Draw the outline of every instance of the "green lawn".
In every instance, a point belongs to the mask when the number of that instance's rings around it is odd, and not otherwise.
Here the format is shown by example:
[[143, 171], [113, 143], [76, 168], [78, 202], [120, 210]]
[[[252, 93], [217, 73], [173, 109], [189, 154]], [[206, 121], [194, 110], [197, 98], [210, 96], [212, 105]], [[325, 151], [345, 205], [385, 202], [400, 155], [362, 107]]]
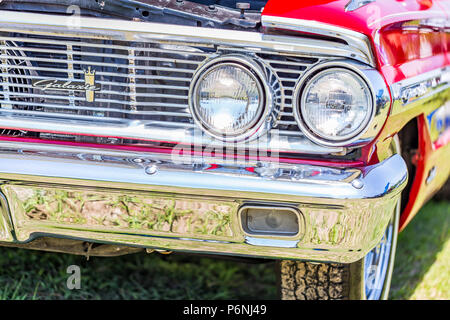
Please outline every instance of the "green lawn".
[[[0, 299], [203, 299], [276, 299], [276, 277], [273, 263], [252, 265], [245, 263], [183, 255], [138, 254], [113, 258], [91, 257], [89, 261], [82, 257], [9, 248], [0, 248]], [[450, 299], [450, 202], [430, 202], [399, 237], [399, 241], [391, 294], [391, 299]], [[81, 290], [66, 289], [67, 267], [75, 264], [81, 267]]]
[[450, 202], [431, 202], [426, 205], [399, 236], [398, 243], [396, 260], [392, 282], [391, 299], [450, 299]]

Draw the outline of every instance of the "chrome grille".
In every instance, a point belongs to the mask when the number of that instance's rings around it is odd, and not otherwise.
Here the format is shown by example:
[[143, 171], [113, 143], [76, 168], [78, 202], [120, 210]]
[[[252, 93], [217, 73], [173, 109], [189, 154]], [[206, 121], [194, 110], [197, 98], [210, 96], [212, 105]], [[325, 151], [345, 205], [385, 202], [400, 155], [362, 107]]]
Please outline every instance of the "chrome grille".
[[[139, 36], [125, 32], [126, 36], [96, 34], [91, 30], [76, 33], [58, 28], [57, 30], [40, 26], [37, 32], [33, 27], [13, 26], [2, 27], [0, 22], [1, 79], [0, 94], [0, 127], [38, 132], [49, 132], [152, 141], [209, 145], [222, 143], [202, 133], [199, 139], [197, 135], [200, 130], [195, 125], [189, 111], [188, 98], [190, 82], [197, 68], [208, 59], [224, 54], [235, 53], [251, 56], [270, 66], [281, 81], [284, 100], [273, 129], [263, 137], [271, 150], [305, 153], [325, 154], [342, 152], [342, 148], [331, 148], [318, 146], [305, 137], [299, 129], [293, 116], [292, 99], [295, 86], [306, 70], [329, 57], [298, 52], [289, 54], [272, 49], [238, 43], [231, 44], [187, 37]], [[62, 82], [71, 81], [75, 83], [82, 83], [88, 68], [95, 71], [95, 84], [101, 85], [101, 90], [96, 92], [94, 102], [87, 101], [85, 91], [41, 89], [32, 84], [39, 80], [56, 80]], [[247, 146], [252, 149], [252, 141]], [[239, 37], [244, 35], [236, 31]], [[282, 143], [278, 139], [288, 140]]]
[[[59, 118], [82, 119], [115, 122], [129, 120], [156, 121], [187, 126], [192, 123], [187, 101], [190, 82], [193, 74], [201, 63], [221, 51], [225, 53], [236, 52], [231, 48], [201, 48], [183, 45], [170, 45], [174, 48], [169, 50], [168, 46], [150, 42], [140, 43], [126, 43], [115, 41], [111, 45], [99, 40], [87, 42], [81, 39], [63, 39], [56, 37], [28, 37], [24, 34], [16, 34], [10, 37], [1, 35], [2, 65], [3, 91], [10, 92], [2, 98], [2, 105], [11, 105], [14, 114], [35, 115], [43, 111], [47, 117], [55, 116]], [[277, 123], [281, 127], [296, 126], [292, 111], [292, 96], [294, 86], [305, 70], [312, 64], [317, 63], [318, 58], [305, 58], [278, 56], [271, 54], [256, 54], [265, 60], [274, 70], [282, 81], [285, 98], [285, 106]], [[82, 81], [87, 66], [96, 71], [96, 83], [102, 86], [102, 90], [96, 94], [95, 102], [87, 103], [83, 92], [70, 92], [70, 90], [44, 90], [32, 86], [33, 80]], [[294, 134], [301, 135], [300, 130], [296, 127], [289, 130]]]
[[[42, 36], [28, 36], [24, 34], [8, 34], [2, 33], [0, 38], [2, 55], [2, 112], [9, 112], [15, 115], [38, 116], [44, 115], [50, 117], [117, 123], [138, 120], [144, 123], [158, 121], [171, 125], [188, 126], [192, 124], [190, 115], [187, 109], [187, 95], [191, 78], [198, 65], [212, 54], [193, 47], [184, 47], [174, 46], [170, 49], [156, 42], [133, 43], [120, 41], [108, 41], [93, 39], [79, 39]], [[83, 81], [85, 70], [89, 67], [95, 70], [96, 83], [101, 85], [101, 91], [97, 92], [94, 102], [86, 102], [85, 92], [65, 90], [45, 90], [33, 87], [32, 82], [38, 80]]]
[[281, 111], [275, 128], [279, 130], [279, 135], [302, 136], [302, 134], [298, 126], [293, 113], [293, 98], [295, 86], [306, 70], [319, 62], [319, 58], [284, 56], [276, 56], [272, 54], [259, 54], [260, 57], [273, 68], [280, 80], [283, 88], [284, 102], [282, 111]]

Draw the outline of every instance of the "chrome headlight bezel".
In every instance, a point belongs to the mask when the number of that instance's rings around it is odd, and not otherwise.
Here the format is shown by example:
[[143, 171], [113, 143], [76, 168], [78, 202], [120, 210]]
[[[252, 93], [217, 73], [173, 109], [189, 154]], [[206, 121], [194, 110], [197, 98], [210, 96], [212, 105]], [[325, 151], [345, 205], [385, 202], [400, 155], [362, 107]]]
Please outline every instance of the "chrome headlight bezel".
[[[202, 129], [205, 133], [219, 140], [226, 141], [239, 141], [256, 138], [268, 131], [271, 127], [270, 115], [274, 109], [273, 96], [273, 91], [269, 84], [267, 71], [259, 64], [255, 61], [245, 56], [235, 55], [224, 55], [212, 59], [203, 64], [195, 73], [190, 86], [189, 95], [189, 106], [191, 114], [196, 125]], [[197, 111], [198, 101], [198, 89], [201, 82], [209, 73], [222, 66], [230, 65], [241, 69], [248, 73], [256, 83], [261, 97], [258, 108], [258, 113], [254, 120], [234, 135], [224, 135], [217, 132], [211, 128], [202, 120]]]
[[[294, 91], [293, 102], [294, 115], [297, 123], [303, 134], [316, 144], [328, 147], [348, 147], [366, 144], [378, 133], [381, 128], [381, 124], [386, 120], [388, 106], [391, 104], [386, 85], [376, 70], [370, 67], [357, 63], [342, 61], [331, 61], [317, 65], [306, 72], [302, 78], [297, 84]], [[317, 133], [316, 131], [309, 127], [302, 114], [302, 109], [305, 104], [306, 94], [306, 90], [311, 83], [325, 72], [329, 72], [330, 70], [345, 71], [357, 77], [367, 86], [370, 94], [370, 101], [369, 110], [364, 120], [357, 131], [351, 134], [338, 139], [333, 139]], [[377, 100], [373, 86], [374, 82], [382, 91], [382, 98]]]

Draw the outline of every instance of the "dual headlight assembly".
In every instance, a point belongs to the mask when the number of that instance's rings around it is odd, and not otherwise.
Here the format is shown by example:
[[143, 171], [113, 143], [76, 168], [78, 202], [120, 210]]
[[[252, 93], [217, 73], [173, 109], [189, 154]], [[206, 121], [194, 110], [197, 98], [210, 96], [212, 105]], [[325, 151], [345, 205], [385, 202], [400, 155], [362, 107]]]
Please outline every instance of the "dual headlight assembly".
[[[274, 96], [273, 74], [254, 60], [240, 56], [225, 56], [211, 60], [202, 66], [194, 76], [190, 92], [190, 108], [196, 124], [211, 136], [226, 141], [240, 141], [256, 136], [267, 128], [267, 123], [275, 120], [271, 119], [274, 105], [282, 99]], [[376, 111], [375, 98], [366, 76], [350, 64], [344, 63], [334, 64], [326, 63], [313, 68], [302, 76], [294, 91], [293, 112], [299, 127], [308, 138], [319, 144], [329, 146], [345, 146], [357, 140], [367, 129]]]

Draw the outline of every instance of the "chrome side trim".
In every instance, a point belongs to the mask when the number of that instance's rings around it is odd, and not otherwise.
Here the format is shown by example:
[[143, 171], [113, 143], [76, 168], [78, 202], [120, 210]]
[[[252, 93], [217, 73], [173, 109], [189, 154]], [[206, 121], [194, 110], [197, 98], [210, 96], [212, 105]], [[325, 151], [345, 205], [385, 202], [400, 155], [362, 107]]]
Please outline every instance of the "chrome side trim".
[[[372, 20], [368, 25], [369, 27], [382, 25], [391, 21], [395, 18], [401, 17], [403, 21], [428, 19], [428, 21], [432, 21], [441, 20], [445, 25], [445, 20], [447, 20], [447, 16], [445, 12], [439, 7], [438, 10], [430, 9], [426, 10], [414, 11], [400, 12], [381, 16], [377, 19]], [[432, 15], [432, 19], [428, 18]]]
[[450, 66], [433, 70], [414, 77], [403, 80], [392, 84], [391, 88], [393, 103], [391, 114], [394, 115], [404, 112], [417, 106], [417, 104], [422, 104], [426, 100], [439, 93], [449, 89], [450, 87]]
[[354, 54], [352, 58], [359, 60], [368, 64], [375, 68], [376, 64], [375, 59], [372, 49], [369, 38], [362, 33], [328, 24], [315, 21], [289, 18], [263, 15], [261, 19], [263, 27], [277, 28], [310, 33], [338, 38], [347, 42], [350, 47], [354, 50]]
[[[195, 161], [186, 164], [174, 162], [164, 155], [148, 154], [143, 158], [134, 158], [134, 154], [117, 152], [101, 155], [97, 150], [50, 146], [39, 151], [39, 147], [22, 144], [22, 148], [16, 150], [13, 143], [2, 143], [0, 149], [0, 189], [7, 199], [17, 241], [24, 242], [43, 235], [160, 249], [287, 259], [304, 259], [320, 261], [352, 262], [359, 259], [379, 241], [407, 180], [407, 168], [401, 156], [395, 155], [378, 164], [366, 167], [343, 169], [281, 163], [279, 168], [262, 167], [255, 164], [254, 170], [243, 170], [248, 164], [223, 164], [216, 169], [207, 164]], [[244, 234], [239, 225], [238, 214], [240, 206], [262, 204], [270, 206], [290, 206], [300, 211], [305, 218], [305, 231], [296, 238], [249, 236]], [[165, 221], [171, 217], [184, 217], [196, 222], [199, 227], [206, 223], [205, 210], [211, 209], [206, 229], [185, 229], [189, 224], [179, 221], [170, 228], [165, 224], [150, 223], [159, 217]], [[103, 204], [102, 216], [97, 216], [99, 202]], [[145, 211], [140, 210], [139, 203], [147, 203]], [[77, 206], [80, 199], [84, 199], [85, 207]], [[59, 200], [66, 201], [67, 205], [57, 206]], [[113, 222], [120, 217], [120, 222]], [[63, 212], [56, 208], [64, 208]]]
[[[150, 154], [146, 156], [141, 155], [136, 162], [125, 154], [115, 157], [93, 153], [85, 154], [78, 148], [66, 147], [66, 152], [50, 151], [29, 151], [24, 147], [18, 150], [0, 147], [0, 179], [34, 182], [43, 182], [91, 187], [114, 188], [144, 191], [153, 191], [186, 194], [196, 193], [206, 196], [233, 197], [241, 197], [243, 193], [249, 199], [273, 201], [297, 201], [299, 196], [314, 199], [323, 204], [333, 200], [377, 198], [386, 193], [386, 188], [391, 186], [379, 181], [377, 165], [359, 169], [345, 169], [277, 163], [254, 164], [254, 170], [245, 170], [250, 164], [222, 163], [216, 171], [202, 158], [189, 158], [185, 163], [172, 160], [170, 155]], [[399, 183], [406, 178], [406, 173], [401, 170], [397, 173], [394, 169], [389, 178]], [[404, 163], [400, 156], [393, 156], [384, 164], [390, 164], [389, 167], [399, 167]], [[315, 167], [320, 174], [303, 176]], [[151, 166], [155, 168], [152, 175], [146, 174], [146, 169]]]

